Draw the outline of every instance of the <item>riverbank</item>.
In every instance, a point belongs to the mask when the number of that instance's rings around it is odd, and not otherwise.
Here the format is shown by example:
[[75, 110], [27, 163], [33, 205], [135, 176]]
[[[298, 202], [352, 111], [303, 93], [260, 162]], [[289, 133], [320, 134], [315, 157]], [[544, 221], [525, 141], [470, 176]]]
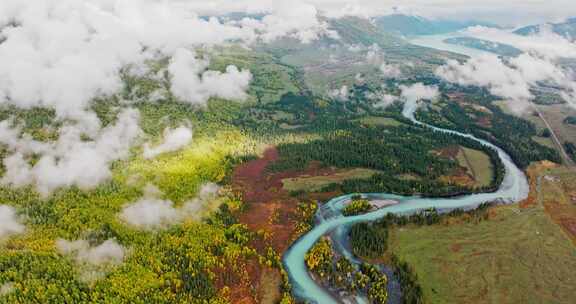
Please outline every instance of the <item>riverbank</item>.
[[[505, 168], [505, 172], [502, 183], [496, 192], [470, 195], [449, 199], [436, 198], [406, 197], [383, 193], [379, 194], [370, 194], [370, 198], [387, 199], [393, 199], [401, 202], [398, 204], [362, 215], [348, 217], [334, 216], [324, 220], [292, 245], [283, 258], [284, 266], [289, 276], [295, 295], [304, 300], [316, 303], [338, 303], [335, 299], [312, 279], [309, 275], [304, 261], [306, 254], [321, 237], [336, 229], [341, 231], [340, 236], [345, 236], [342, 228], [357, 223], [375, 221], [390, 213], [397, 214], [407, 214], [414, 213], [420, 210], [432, 208], [447, 210], [462, 208], [468, 209], [473, 208], [483, 203], [496, 201], [509, 202], [517, 202], [526, 198], [529, 191], [528, 183], [524, 174], [512, 161], [510, 157], [501, 149], [484, 140], [479, 139], [471, 135], [423, 124], [413, 117], [418, 105], [415, 101], [404, 105], [403, 115], [414, 123], [437, 131], [474, 140], [497, 151], [498, 156]], [[332, 199], [320, 209], [329, 209], [334, 214], [339, 214], [342, 210], [343, 203], [351, 199], [353, 195], [347, 195]], [[342, 252], [343, 256], [354, 256], [349, 252]]]
[[[502, 205], [490, 208], [490, 219], [478, 223], [455, 220], [454, 224], [419, 227], [410, 226], [392, 230], [390, 236], [390, 250], [396, 255], [414, 268], [423, 291], [424, 301], [430, 303], [573, 303], [576, 274], [571, 270], [576, 269], [576, 247], [570, 240], [570, 234], [567, 228], [563, 226], [561, 218], [567, 219], [575, 215], [576, 203], [560, 202], [564, 196], [560, 189], [571, 189], [564, 193], [576, 190], [576, 179], [574, 175], [565, 175], [569, 171], [558, 168], [541, 168], [531, 176], [532, 186], [531, 199], [524, 201], [520, 204]], [[553, 205], [564, 210], [556, 222], [554, 212], [550, 212]], [[532, 172], [536, 167], [530, 167], [528, 171]]]

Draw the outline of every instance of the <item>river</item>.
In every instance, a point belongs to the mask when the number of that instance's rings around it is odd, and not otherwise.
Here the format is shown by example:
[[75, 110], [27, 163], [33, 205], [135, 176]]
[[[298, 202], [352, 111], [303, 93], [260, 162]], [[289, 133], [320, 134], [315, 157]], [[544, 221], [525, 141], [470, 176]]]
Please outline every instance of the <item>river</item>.
[[[322, 236], [329, 234], [337, 242], [336, 250], [341, 254], [354, 261], [351, 251], [340, 244], [345, 243], [346, 235], [346, 228], [355, 223], [375, 221], [390, 213], [403, 215], [415, 213], [424, 209], [435, 208], [440, 210], [465, 209], [472, 209], [483, 203], [491, 202], [510, 203], [521, 201], [528, 196], [529, 186], [525, 175], [502, 149], [486, 141], [470, 135], [421, 123], [415, 119], [414, 114], [418, 106], [417, 102], [406, 102], [403, 115], [414, 123], [434, 130], [472, 139], [496, 150], [505, 168], [505, 175], [502, 183], [497, 191], [489, 193], [481, 193], [449, 198], [427, 198], [416, 196], [401, 196], [385, 193], [378, 193], [362, 194], [367, 198], [374, 199], [397, 200], [398, 204], [387, 207], [368, 213], [356, 216], [346, 217], [341, 215], [341, 211], [353, 194], [333, 198], [321, 207], [317, 216], [318, 224], [294, 243], [285, 254], [283, 258], [284, 267], [288, 274], [294, 295], [297, 299], [309, 302], [322, 304], [339, 303], [339, 299], [317, 284], [311, 277], [305, 264], [305, 255]], [[358, 296], [357, 302], [362, 303], [367, 301]]]
[[450, 38], [463, 37], [468, 37], [469, 35], [464, 33], [458, 32], [453, 33], [434, 35], [425, 35], [412, 37], [407, 39], [411, 44], [455, 53], [471, 57], [488, 54], [493, 54], [489, 52], [477, 49], [455, 44], [446, 43], [445, 40]]

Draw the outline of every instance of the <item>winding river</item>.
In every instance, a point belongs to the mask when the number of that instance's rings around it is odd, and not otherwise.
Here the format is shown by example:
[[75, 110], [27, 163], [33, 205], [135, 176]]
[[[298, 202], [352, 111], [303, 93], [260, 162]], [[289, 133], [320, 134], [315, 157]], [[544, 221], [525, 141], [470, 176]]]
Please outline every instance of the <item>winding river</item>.
[[[342, 244], [346, 238], [346, 228], [355, 223], [375, 221], [390, 213], [403, 215], [415, 213], [424, 209], [435, 208], [440, 210], [465, 209], [472, 209], [483, 203], [489, 202], [512, 203], [525, 199], [528, 195], [529, 189], [528, 183], [525, 175], [502, 149], [486, 141], [470, 135], [421, 123], [415, 119], [414, 114], [418, 106], [417, 101], [407, 102], [403, 111], [403, 115], [414, 123], [438, 131], [472, 139], [496, 150], [505, 168], [505, 175], [502, 183], [497, 191], [489, 193], [483, 193], [447, 198], [427, 198], [416, 196], [401, 196], [384, 193], [363, 194], [363, 196], [372, 199], [396, 200], [400, 203], [368, 213], [356, 216], [346, 217], [341, 215], [341, 211], [345, 205], [351, 198], [352, 194], [334, 198], [322, 206], [319, 210], [317, 216], [319, 223], [310, 231], [297, 240], [284, 255], [283, 262], [290, 279], [294, 295], [300, 300], [318, 304], [340, 303], [330, 292], [317, 284], [310, 275], [305, 264], [305, 255], [322, 236], [331, 234], [338, 252], [354, 262], [354, 257]], [[355, 300], [361, 303], [366, 301], [360, 297]]]

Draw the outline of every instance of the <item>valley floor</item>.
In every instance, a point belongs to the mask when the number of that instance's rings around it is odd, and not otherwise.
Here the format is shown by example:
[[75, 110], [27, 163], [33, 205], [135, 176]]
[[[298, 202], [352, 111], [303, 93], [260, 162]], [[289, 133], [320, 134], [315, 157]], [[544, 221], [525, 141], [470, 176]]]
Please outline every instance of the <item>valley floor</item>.
[[419, 227], [409, 226], [392, 230], [389, 249], [401, 259], [408, 262], [416, 271], [419, 283], [423, 289], [425, 303], [573, 303], [576, 283], [576, 242], [576, 174], [561, 167], [556, 167], [551, 164], [532, 165], [528, 171], [531, 179], [531, 198], [520, 204], [494, 207], [490, 211], [490, 219], [476, 223], [460, 223]]

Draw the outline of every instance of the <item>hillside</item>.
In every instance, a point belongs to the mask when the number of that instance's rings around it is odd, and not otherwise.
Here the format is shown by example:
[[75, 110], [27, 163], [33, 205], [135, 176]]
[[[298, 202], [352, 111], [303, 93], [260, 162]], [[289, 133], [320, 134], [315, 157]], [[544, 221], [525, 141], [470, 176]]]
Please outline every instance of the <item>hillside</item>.
[[393, 14], [375, 18], [374, 20], [377, 27], [384, 31], [407, 36], [442, 34], [457, 31], [472, 26], [482, 25], [483, 26], [494, 27], [496, 26], [485, 22], [470, 21], [438, 20], [429, 19], [419, 16], [397, 14]]
[[537, 34], [541, 32], [545, 28], [549, 28], [553, 32], [566, 38], [572, 41], [576, 40], [576, 18], [570, 18], [563, 22], [559, 23], [549, 23], [527, 26], [519, 29], [514, 32], [520, 35], [527, 36]]

